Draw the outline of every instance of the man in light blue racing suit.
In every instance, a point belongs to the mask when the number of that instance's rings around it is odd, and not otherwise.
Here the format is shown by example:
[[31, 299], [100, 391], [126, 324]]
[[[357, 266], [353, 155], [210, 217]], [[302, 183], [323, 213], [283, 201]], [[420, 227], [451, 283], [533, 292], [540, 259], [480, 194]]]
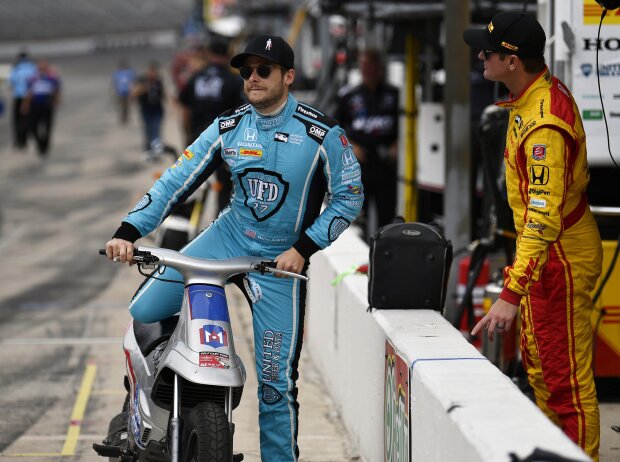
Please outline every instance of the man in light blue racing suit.
[[[127, 216], [106, 247], [107, 257], [120, 262], [132, 262], [134, 242], [152, 231], [225, 161], [231, 169], [234, 189], [230, 204], [209, 227], [204, 230], [181, 251], [187, 255], [216, 259], [252, 255], [275, 260], [278, 269], [300, 273], [306, 272], [311, 255], [334, 241], [358, 215], [363, 202], [361, 171], [346, 135], [337, 123], [312, 107], [297, 102], [288, 92], [295, 76], [293, 50], [280, 36], [261, 35], [251, 40], [243, 53], [232, 58], [231, 65], [240, 71], [248, 104], [222, 114], [192, 143]], [[258, 388], [261, 455], [263, 461], [294, 461], [298, 459], [297, 432], [298, 428], [297, 371], [303, 336], [306, 284], [298, 279], [277, 277], [270, 275], [254, 275], [245, 277], [243, 286], [252, 308]], [[183, 294], [183, 286], [150, 279], [136, 293], [130, 305], [131, 316], [143, 322], [153, 322], [171, 316], [179, 310]], [[162, 277], [181, 280], [180, 274], [168, 267]], [[326, 207], [321, 211], [325, 194], [328, 198]]]

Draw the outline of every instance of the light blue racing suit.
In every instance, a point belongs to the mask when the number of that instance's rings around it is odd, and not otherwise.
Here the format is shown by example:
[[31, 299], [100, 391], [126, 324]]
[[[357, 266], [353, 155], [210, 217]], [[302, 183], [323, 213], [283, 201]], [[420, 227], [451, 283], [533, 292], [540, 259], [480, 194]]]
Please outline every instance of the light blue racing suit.
[[[262, 117], [249, 104], [225, 113], [214, 121], [162, 176], [123, 221], [115, 236], [132, 242], [154, 230], [175, 207], [182, 202], [224, 162], [230, 166], [234, 187], [231, 203], [214, 222], [184, 248], [182, 254], [215, 259], [252, 255], [273, 259], [293, 246], [306, 260], [315, 252], [330, 245], [358, 215], [363, 202], [363, 189], [360, 168], [344, 131], [333, 121], [315, 109], [299, 103], [290, 94], [282, 113], [272, 117]], [[296, 383], [298, 363], [302, 345], [306, 284], [298, 279], [254, 274], [245, 278], [244, 287], [252, 308], [258, 385], [261, 456], [264, 461], [295, 461], [298, 456], [297, 438], [298, 408]], [[180, 309], [184, 287], [151, 279], [138, 290], [130, 306], [131, 316], [143, 322], [153, 322], [171, 316]], [[167, 268], [162, 277], [181, 280], [180, 273]], [[327, 193], [327, 206], [320, 212]]]

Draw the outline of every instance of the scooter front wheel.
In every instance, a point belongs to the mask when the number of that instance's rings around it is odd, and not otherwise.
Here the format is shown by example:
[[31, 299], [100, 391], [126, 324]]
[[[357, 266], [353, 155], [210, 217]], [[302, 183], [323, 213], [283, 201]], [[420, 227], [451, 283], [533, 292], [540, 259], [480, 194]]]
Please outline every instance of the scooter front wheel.
[[231, 453], [230, 449], [231, 441], [228, 420], [223, 408], [218, 404], [211, 402], [202, 402], [193, 408], [184, 423], [183, 436], [184, 443], [182, 452], [184, 462], [228, 462]]

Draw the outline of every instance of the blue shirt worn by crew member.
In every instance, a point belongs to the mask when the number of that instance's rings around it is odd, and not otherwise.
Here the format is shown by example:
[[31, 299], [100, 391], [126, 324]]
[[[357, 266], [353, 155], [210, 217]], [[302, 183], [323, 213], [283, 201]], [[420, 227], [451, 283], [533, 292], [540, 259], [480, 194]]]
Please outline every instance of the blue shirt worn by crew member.
[[24, 98], [28, 92], [28, 82], [37, 74], [37, 65], [29, 59], [23, 58], [16, 63], [10, 74], [10, 81], [12, 92], [12, 96], [15, 98]]
[[115, 90], [118, 96], [126, 97], [129, 96], [132, 86], [136, 78], [136, 75], [134, 70], [130, 68], [122, 68], [115, 71], [112, 77]]

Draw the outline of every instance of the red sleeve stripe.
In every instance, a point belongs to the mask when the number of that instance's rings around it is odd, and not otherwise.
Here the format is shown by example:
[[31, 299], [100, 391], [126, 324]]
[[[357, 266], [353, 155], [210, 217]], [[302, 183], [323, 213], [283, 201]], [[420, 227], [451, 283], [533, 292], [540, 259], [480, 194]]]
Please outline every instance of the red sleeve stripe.
[[573, 127], [575, 123], [576, 117], [573, 102], [568, 91], [562, 82], [557, 79], [558, 78], [552, 77], [552, 85], [550, 89], [550, 113], [565, 121], [569, 125]]

